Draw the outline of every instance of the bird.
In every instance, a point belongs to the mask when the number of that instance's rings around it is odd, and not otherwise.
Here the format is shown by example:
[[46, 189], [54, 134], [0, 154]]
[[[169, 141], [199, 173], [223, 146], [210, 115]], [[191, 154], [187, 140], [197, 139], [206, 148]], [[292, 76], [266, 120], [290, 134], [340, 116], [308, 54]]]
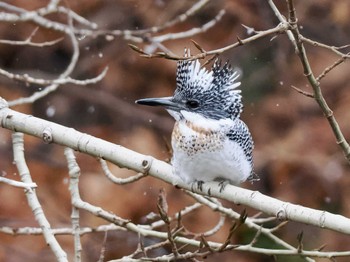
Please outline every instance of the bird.
[[201, 190], [204, 183], [211, 181], [218, 181], [220, 186], [220, 193], [228, 184], [239, 185], [247, 180], [254, 181], [259, 179], [253, 169], [253, 159], [252, 155], [254, 144], [251, 134], [247, 126], [240, 118], [243, 108], [241, 90], [237, 89], [241, 84], [238, 71], [233, 69], [228, 61], [222, 65], [220, 58], [215, 60], [210, 70], [202, 66], [198, 60], [190, 60], [190, 50], [185, 49], [184, 60], [177, 61], [176, 80], [176, 88], [173, 96], [156, 98], [147, 98], [136, 100], [137, 104], [152, 106], [163, 106], [175, 120], [171, 138], [171, 142], [173, 154], [171, 161], [173, 169], [173, 174], [184, 182], [196, 185]]

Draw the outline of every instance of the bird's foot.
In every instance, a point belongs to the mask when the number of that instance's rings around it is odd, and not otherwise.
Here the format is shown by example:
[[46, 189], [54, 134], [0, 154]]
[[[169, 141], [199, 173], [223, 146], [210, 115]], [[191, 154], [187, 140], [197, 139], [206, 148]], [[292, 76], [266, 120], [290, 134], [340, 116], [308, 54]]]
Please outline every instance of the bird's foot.
[[200, 190], [201, 192], [203, 191], [203, 187], [204, 181], [199, 180], [195, 180], [195, 181], [191, 183], [191, 191], [194, 192], [194, 189]]
[[253, 184], [255, 182], [260, 181], [260, 177], [255, 172], [251, 172], [253, 173], [248, 177], [247, 181], [251, 182]]
[[224, 189], [225, 189], [226, 185], [228, 185], [230, 183], [229, 180], [221, 180], [219, 183], [220, 190], [219, 191], [221, 194]]

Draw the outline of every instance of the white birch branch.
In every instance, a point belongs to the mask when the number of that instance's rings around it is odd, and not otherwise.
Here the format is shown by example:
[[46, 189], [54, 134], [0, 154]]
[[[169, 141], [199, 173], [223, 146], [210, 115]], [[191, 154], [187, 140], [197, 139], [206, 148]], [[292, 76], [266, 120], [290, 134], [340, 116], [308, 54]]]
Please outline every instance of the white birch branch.
[[[15, 236], [26, 235], [33, 235], [37, 236], [43, 234], [43, 232], [42, 228], [32, 227], [23, 227], [17, 228], [5, 226], [1, 227], [0, 228], [0, 232], [6, 234]], [[126, 229], [122, 227], [118, 226], [114, 224], [105, 224], [107, 225], [102, 225], [95, 227], [81, 227], [79, 231], [80, 236], [87, 234], [89, 234], [97, 232], [120, 231], [126, 231]], [[68, 228], [51, 228], [51, 230], [52, 234], [57, 235], [73, 235], [75, 234], [75, 230], [71, 227], [70, 228], [66, 227]]]
[[[82, 247], [81, 243], [80, 234], [80, 213], [78, 208], [74, 206], [74, 204], [75, 190], [79, 191], [79, 177], [80, 173], [78, 172], [70, 172], [69, 175], [70, 176], [69, 187], [71, 198], [72, 208], [71, 219], [74, 238], [74, 262], [80, 262], [81, 260]], [[75, 161], [75, 156], [72, 149], [68, 148], [65, 148], [65, 154], [68, 160], [73, 159], [74, 163]], [[71, 165], [70, 161], [68, 164]]]
[[[27, 188], [25, 191], [28, 203], [33, 213], [36, 220], [40, 226], [43, 232], [43, 235], [47, 244], [51, 249], [56, 257], [57, 261], [62, 262], [67, 262], [67, 255], [61, 247], [57, 241], [54, 235], [51, 231], [51, 227], [49, 222], [46, 217], [39, 201], [35, 191], [31, 188]], [[20, 175], [22, 182], [30, 184], [33, 183], [30, 173], [25, 160], [24, 154], [23, 137], [23, 133], [15, 132], [13, 135], [13, 142], [14, 160]]]
[[74, 79], [68, 76], [64, 78], [60, 78], [49, 80], [50, 79], [45, 79], [35, 78], [27, 74], [15, 74], [8, 71], [0, 68], [0, 75], [7, 77], [7, 78], [25, 82], [26, 83], [41, 85], [45, 86], [46, 85], [58, 85], [56, 86], [67, 84], [73, 84], [78, 85], [85, 86], [89, 84], [94, 84], [102, 80], [105, 76], [108, 70], [108, 67], [105, 67], [103, 71], [95, 77], [89, 79], [79, 80], [78, 79]]
[[4, 183], [10, 185], [14, 187], [23, 188], [29, 190], [37, 187], [36, 183], [26, 183], [10, 179], [0, 176], [0, 183]]
[[[99, 157], [111, 162], [121, 167], [131, 169], [143, 173], [148, 171], [148, 174], [165, 182], [174, 184], [187, 190], [191, 190], [191, 185], [181, 182], [172, 175], [172, 169], [170, 165], [162, 161], [156, 159], [150, 156], [143, 155], [123, 147], [75, 130], [70, 128], [38, 118], [11, 110], [7, 106], [6, 101], [0, 98], [0, 122], [2, 127], [8, 129], [25, 133], [42, 139], [46, 142], [59, 144], [90, 155], [95, 157]], [[281, 220], [290, 220], [328, 229], [346, 234], [350, 234], [350, 219], [341, 215], [335, 214], [325, 211], [313, 209], [283, 201], [264, 195], [258, 191], [254, 191], [239, 187], [227, 185], [221, 194], [220, 189], [216, 182], [208, 182], [203, 185], [203, 192], [196, 190], [197, 193], [202, 194], [208, 193], [212, 196], [227, 200], [236, 204], [248, 206], [261, 211], [270, 216], [275, 216]]]

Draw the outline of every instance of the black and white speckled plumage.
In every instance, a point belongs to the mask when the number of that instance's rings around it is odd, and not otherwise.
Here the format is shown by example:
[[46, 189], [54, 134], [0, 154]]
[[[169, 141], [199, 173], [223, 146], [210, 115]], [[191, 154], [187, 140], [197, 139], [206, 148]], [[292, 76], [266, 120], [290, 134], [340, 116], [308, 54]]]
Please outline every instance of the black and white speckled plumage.
[[252, 138], [252, 137], [247, 126], [242, 120], [238, 119], [237, 119], [234, 126], [229, 130], [226, 135], [230, 140], [235, 141], [243, 148], [245, 155], [252, 168], [250, 176], [252, 178], [254, 178], [253, 163], [253, 161], [252, 152], [254, 148], [254, 144]]

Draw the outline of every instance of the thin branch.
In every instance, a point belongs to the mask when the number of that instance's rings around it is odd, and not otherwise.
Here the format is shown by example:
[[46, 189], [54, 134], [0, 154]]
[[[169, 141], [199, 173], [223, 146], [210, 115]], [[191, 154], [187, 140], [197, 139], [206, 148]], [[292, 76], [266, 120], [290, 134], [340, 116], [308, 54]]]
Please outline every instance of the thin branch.
[[36, 27], [27, 39], [23, 41], [18, 41], [10, 40], [0, 39], [0, 44], [16, 45], [20, 46], [24, 46], [43, 47], [50, 46], [54, 45], [63, 40], [63, 37], [55, 40], [42, 42], [43, 43], [36, 43], [32, 41], [33, 36], [34, 36], [38, 29], [38, 27]]
[[161, 218], [164, 222], [166, 226], [167, 230], [167, 238], [172, 250], [172, 252], [174, 255], [175, 259], [179, 259], [178, 258], [180, 254], [178, 250], [178, 248], [175, 241], [176, 234], [172, 231], [170, 224], [170, 220], [168, 214], [167, 215], [168, 210], [168, 206], [166, 198], [165, 190], [161, 190], [158, 196], [157, 208]]
[[200, 0], [196, 2], [193, 6], [183, 13], [177, 16], [173, 19], [164, 23], [163, 25], [155, 26], [150, 28], [138, 30], [133, 31], [133, 35], [144, 35], [148, 33], [158, 33], [179, 23], [186, 21], [189, 17], [194, 15], [195, 14], [205, 6], [210, 0]]
[[48, 9], [53, 9], [57, 7], [60, 1], [61, 0], [50, 0], [50, 2], [48, 4]]
[[[77, 167], [74, 169], [69, 169], [72, 170], [69, 174], [70, 179], [69, 182], [69, 186], [71, 197], [72, 208], [71, 219], [74, 238], [74, 260], [75, 262], [79, 262], [81, 261], [81, 257], [82, 247], [80, 237], [80, 226], [79, 219], [80, 221], [79, 209], [74, 206], [73, 204], [73, 200], [75, 196], [76, 191], [74, 190], [79, 190], [78, 188], [79, 184], [79, 180], [80, 172], [78, 172]], [[76, 163], [75, 156], [73, 150], [69, 148], [65, 148], [65, 149], [64, 153], [67, 159], [69, 165], [73, 165]]]
[[21, 13], [27, 10], [25, 10], [25, 9], [17, 7], [18, 6], [11, 5], [7, 3], [3, 2], [0, 2], [0, 8], [2, 8], [12, 12]]
[[198, 34], [203, 33], [207, 31], [219, 22], [225, 13], [225, 10], [220, 10], [220, 11], [214, 18], [208, 22], [197, 28], [192, 28], [189, 30], [177, 33], [171, 33], [158, 36], [151, 37], [147, 40], [150, 42], [163, 42], [171, 40], [180, 39], [191, 37]]
[[[228, 247], [230, 243], [231, 245], [231, 239], [233, 235], [238, 229], [240, 227], [244, 224], [246, 217], [247, 219], [247, 214], [245, 208], [240, 215], [240, 218], [236, 221], [233, 224], [230, 229], [225, 241], [224, 242], [217, 250], [219, 252], [225, 251], [227, 246]], [[237, 247], [239, 246], [237, 245], [236, 245]]]
[[186, 21], [189, 17], [194, 15], [195, 14], [205, 6], [210, 0], [199, 0], [190, 8], [184, 13], [179, 15], [175, 18], [174, 19], [167, 22], [164, 25], [158, 26], [156, 31], [151, 31], [154, 32], [160, 32], [160, 31], [173, 26], [179, 23]]
[[119, 178], [114, 175], [109, 169], [107, 163], [104, 159], [100, 158], [99, 160], [103, 171], [106, 177], [113, 183], [121, 185], [131, 183], [141, 179], [142, 178], [146, 176], [147, 176], [147, 171], [146, 168], [144, 172], [141, 172], [136, 175], [126, 178]]
[[10, 185], [14, 187], [22, 188], [28, 190], [29, 190], [33, 189], [37, 187], [37, 184], [32, 182], [33, 183], [26, 183], [10, 179], [0, 176], [0, 183], [4, 183]]
[[10, 79], [12, 79], [25, 82], [26, 83], [41, 85], [57, 85], [72, 84], [85, 86], [90, 84], [94, 84], [102, 80], [105, 76], [108, 70], [108, 67], [105, 67], [103, 71], [95, 77], [93, 78], [81, 80], [73, 79], [69, 77], [64, 78], [60, 78], [51, 80], [35, 78], [30, 76], [27, 74], [14, 74], [0, 68], [0, 75], [2, 75]]
[[[35, 191], [31, 188], [27, 188], [25, 192], [27, 199], [29, 205], [33, 213], [36, 220], [42, 229], [45, 240], [48, 245], [51, 249], [55, 256], [58, 261], [63, 262], [67, 261], [67, 255], [61, 247], [52, 233], [50, 224], [47, 219], [42, 208]], [[12, 137], [13, 141], [13, 145], [14, 159], [15, 163], [20, 175], [22, 182], [30, 184], [33, 183], [29, 170], [25, 161], [23, 139], [23, 133], [15, 132]]]
[[125, 256], [121, 258], [121, 261], [133, 261], [133, 258], [140, 255], [141, 254], [143, 255], [142, 258], [147, 261], [148, 256], [147, 254], [149, 251], [163, 247], [169, 244], [168, 240], [162, 241], [145, 247], [143, 243], [142, 239], [139, 234], [139, 244], [137, 248], [132, 254]]
[[272, 228], [271, 228], [268, 230], [272, 233], [278, 230], [288, 224], [288, 221], [284, 221], [282, 222], [276, 226]]
[[350, 45], [340, 46], [341, 47], [331, 46], [327, 45], [308, 38], [302, 35], [299, 36], [299, 37], [302, 42], [307, 43], [311, 45], [317, 47], [321, 47], [330, 50], [339, 56], [346, 58], [350, 58], [350, 54], [349, 53], [345, 53], [338, 51], [341, 49], [343, 49], [349, 47]]
[[[342, 57], [336, 61], [330, 66], [326, 68], [325, 69], [316, 79], [319, 83], [322, 78], [323, 78], [331, 71], [339, 65], [346, 61], [346, 59], [349, 57], [344, 56]], [[349, 55], [350, 53], [350, 52], [348, 53], [346, 54]]]
[[[251, 217], [248, 218], [250, 219], [252, 223], [257, 224], [269, 223], [270, 222], [276, 221], [276, 218], [274, 217], [264, 217], [260, 218], [255, 215]], [[259, 212], [259, 214], [262, 214], [262, 212]]]
[[292, 85], [291, 87], [299, 93], [307, 97], [314, 98], [314, 94], [307, 92], [297, 87]]
[[106, 231], [104, 235], [104, 236], [101, 249], [99, 258], [97, 262], [104, 262], [105, 260], [106, 247], [107, 241], [108, 232]]
[[[55, 9], [52, 9], [52, 12], [64, 13], [65, 14], [69, 17], [69, 16], [73, 18], [74, 20], [82, 25], [86, 26], [92, 29], [97, 29], [98, 27], [98, 25], [96, 23], [92, 22], [81, 16], [72, 10], [67, 8], [63, 6], [59, 6]], [[43, 15], [44, 14], [39, 12], [42, 17]], [[49, 6], [48, 5], [48, 10], [51, 10]]]
[[[172, 222], [172, 221], [182, 219], [180, 218], [191, 213], [201, 207], [202, 207], [202, 204], [200, 203], [195, 203], [192, 205], [188, 206], [184, 208], [178, 212], [172, 217], [169, 217], [169, 221]], [[150, 224], [149, 226], [151, 229], [155, 229], [165, 225], [164, 221], [163, 220], [159, 220]]]
[[[282, 23], [287, 23], [286, 19], [285, 18], [280, 12], [274, 3], [273, 0], [268, 0], [268, 4], [269, 4], [276, 17], [277, 17], [281, 24]], [[295, 48], [296, 48], [296, 44], [295, 39], [291, 31], [287, 30], [286, 33], [288, 37], [292, 43], [294, 47]]]
[[217, 233], [224, 225], [226, 218], [226, 216], [220, 213], [220, 217], [217, 223], [212, 229], [206, 231], [201, 234], [205, 237], [211, 236]]
[[260, 230], [257, 230], [255, 235], [253, 239], [250, 241], [249, 245], [254, 246], [259, 239], [260, 235], [261, 235], [261, 231], [262, 227], [261, 226]]
[[[4, 227], [0, 227], [0, 232], [5, 234], [14, 235], [12, 236], [29, 235], [43, 235], [43, 230], [42, 228], [32, 227], [23, 227], [17, 228], [13, 227], [3, 226]], [[81, 236], [87, 234], [98, 232], [117, 231], [115, 230], [121, 231], [125, 231], [126, 229], [122, 227], [118, 226], [114, 224], [106, 224], [108, 225], [103, 225], [95, 227], [80, 227], [79, 233]], [[72, 227], [68, 228], [69, 227], [65, 228], [53, 228], [51, 229], [51, 233], [55, 235], [74, 235], [75, 231]]]

